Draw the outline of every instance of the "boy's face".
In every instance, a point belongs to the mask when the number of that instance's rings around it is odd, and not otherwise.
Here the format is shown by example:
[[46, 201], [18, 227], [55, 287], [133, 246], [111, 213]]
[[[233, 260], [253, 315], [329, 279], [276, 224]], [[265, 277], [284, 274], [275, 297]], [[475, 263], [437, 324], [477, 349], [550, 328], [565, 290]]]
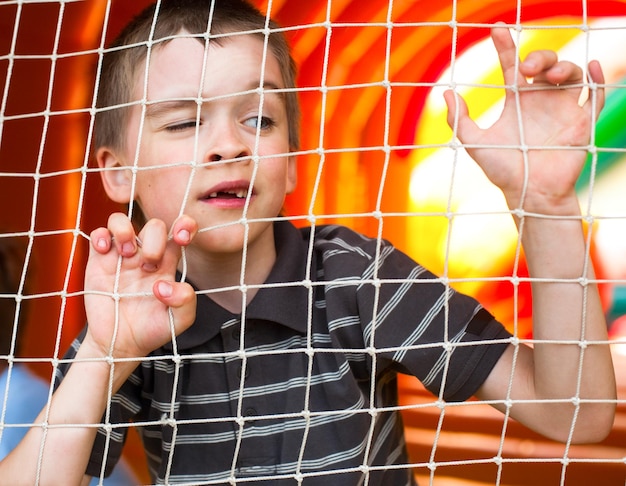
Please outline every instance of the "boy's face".
[[[105, 188], [112, 199], [124, 203], [135, 199], [148, 219], [160, 218], [169, 226], [182, 212], [196, 219], [200, 229], [223, 225], [219, 229], [202, 232], [197, 236], [208, 251], [233, 251], [241, 248], [244, 226], [237, 223], [245, 213], [248, 219], [276, 217], [281, 210], [285, 195], [295, 189], [296, 177], [295, 159], [289, 156], [288, 125], [285, 105], [281, 94], [271, 90], [285, 88], [279, 66], [271, 51], [264, 56], [262, 39], [247, 34], [226, 39], [221, 46], [211, 43], [205, 56], [204, 44], [193, 38], [178, 38], [154, 49], [150, 58], [147, 82], [143, 68], [138, 68], [134, 99], [141, 99], [146, 85], [145, 116], [141, 106], [132, 107], [127, 130], [126, 145], [122, 153], [104, 148], [98, 151], [98, 161], [102, 167], [132, 167], [137, 156], [137, 169], [134, 190], [131, 170], [103, 171]], [[250, 225], [249, 242], [268, 231], [272, 223], [262, 222]], [[265, 89], [262, 99], [258, 88], [262, 85]], [[247, 196], [250, 191], [249, 207], [245, 210]], [[259, 156], [256, 165], [253, 156]]]

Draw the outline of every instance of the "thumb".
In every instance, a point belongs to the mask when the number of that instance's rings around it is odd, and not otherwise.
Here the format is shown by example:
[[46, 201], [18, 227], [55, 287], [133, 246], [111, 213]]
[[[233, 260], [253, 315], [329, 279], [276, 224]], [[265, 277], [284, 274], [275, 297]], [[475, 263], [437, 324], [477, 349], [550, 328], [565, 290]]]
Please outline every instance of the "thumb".
[[463, 97], [454, 91], [449, 89], [444, 92], [444, 98], [448, 111], [447, 118], [447, 122], [457, 138], [462, 141], [471, 139], [472, 134], [480, 130], [473, 120], [469, 116], [469, 111], [466, 103]]
[[174, 331], [177, 336], [191, 326], [195, 320], [197, 300], [195, 292], [193, 288], [189, 283], [183, 282], [175, 282], [163, 280], [157, 280], [153, 286], [153, 292], [156, 298], [171, 309], [174, 317]]

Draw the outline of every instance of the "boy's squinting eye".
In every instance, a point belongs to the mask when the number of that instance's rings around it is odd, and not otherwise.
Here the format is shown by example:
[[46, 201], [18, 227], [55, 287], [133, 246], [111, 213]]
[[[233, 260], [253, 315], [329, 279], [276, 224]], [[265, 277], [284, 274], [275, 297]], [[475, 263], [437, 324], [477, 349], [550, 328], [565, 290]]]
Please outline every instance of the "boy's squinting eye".
[[196, 120], [191, 120], [183, 122], [182, 122], [166, 126], [166, 130], [169, 131], [173, 132], [178, 131], [182, 131], [188, 129], [195, 129], [196, 126], [201, 124], [202, 123]]
[[265, 116], [260, 116], [256, 115], [247, 119], [243, 123], [248, 127], [256, 129], [258, 126], [259, 119], [260, 121], [260, 129], [263, 130], [269, 129], [275, 125], [274, 121], [270, 118]]

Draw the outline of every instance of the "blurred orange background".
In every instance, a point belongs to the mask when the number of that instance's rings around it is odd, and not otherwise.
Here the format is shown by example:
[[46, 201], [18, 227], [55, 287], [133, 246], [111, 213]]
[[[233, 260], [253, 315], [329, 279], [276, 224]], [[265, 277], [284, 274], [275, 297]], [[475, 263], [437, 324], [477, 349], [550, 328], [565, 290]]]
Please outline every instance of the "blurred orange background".
[[[371, 236], [380, 235], [437, 272], [459, 279], [458, 286], [478, 297], [504, 323], [523, 337], [529, 336], [529, 295], [526, 286], [512, 283], [512, 277], [527, 277], [523, 257], [512, 247], [475, 267], [476, 248], [463, 255], [459, 265], [446, 259], [451, 223], [444, 206], [411, 200], [410, 186], [416, 167], [436, 149], [450, 142], [452, 134], [445, 126], [423, 126], [429, 93], [453, 60], [488, 36], [489, 25], [497, 21], [538, 25], [584, 25], [590, 19], [626, 16], [626, 1], [523, 0], [518, 11], [517, 2], [500, 0], [443, 2], [419, 0], [396, 0], [390, 12], [388, 1], [335, 0], [302, 2], [279, 0], [270, 2], [272, 15], [287, 30], [298, 65], [303, 117], [298, 191], [287, 201], [286, 210], [301, 225], [313, 216], [318, 223], [340, 222]], [[34, 236], [30, 269], [36, 276], [28, 328], [29, 337], [24, 355], [39, 361], [33, 365], [42, 376], [49, 377], [53, 358], [60, 358], [85, 322], [80, 294], [87, 247], [85, 236], [118, 208], [107, 200], [88, 154], [94, 81], [99, 49], [117, 34], [123, 25], [149, 2], [101, 1], [22, 3], [0, 1], [0, 88], [3, 118], [0, 135], [0, 229]], [[424, 132], [438, 135], [432, 142], [422, 141]], [[256, 2], [265, 11], [269, 2], [260, 0]], [[599, 275], [603, 275], [603, 262], [598, 259]], [[495, 54], [484, 63], [495, 64]]]

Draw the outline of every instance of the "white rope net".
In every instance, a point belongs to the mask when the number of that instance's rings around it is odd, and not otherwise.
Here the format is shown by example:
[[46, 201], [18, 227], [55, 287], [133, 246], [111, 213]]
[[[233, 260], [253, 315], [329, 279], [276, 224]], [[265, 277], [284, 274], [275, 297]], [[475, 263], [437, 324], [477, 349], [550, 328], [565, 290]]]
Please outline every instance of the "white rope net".
[[[577, 186], [587, 234], [587, 265], [593, 263], [611, 331], [611, 344], [618, 367], [626, 331], [620, 331], [626, 285], [626, 260], [623, 245], [626, 223], [624, 144], [626, 140], [622, 119], [626, 66], [621, 49], [626, 39], [626, 2], [564, 2], [551, 7], [532, 0], [478, 2], [455, 0], [446, 3], [413, 1], [366, 2], [327, 0], [304, 5], [287, 0], [258, 4], [281, 23], [300, 67], [297, 91], [303, 105], [302, 142], [298, 152], [298, 190], [287, 199], [285, 216], [270, 219], [316, 228], [327, 223], [344, 224], [381, 242], [384, 238], [437, 274], [443, 284], [476, 297], [514, 334], [513, 344], [533, 343], [529, 313], [529, 282], [519, 236], [500, 192], [488, 183], [446, 124], [442, 92], [451, 88], [464, 96], [480, 125], [490, 125], [501, 111], [503, 91], [496, 54], [488, 39], [489, 29], [497, 19], [507, 22], [522, 56], [536, 48], [549, 48], [582, 66], [599, 58], [606, 74], [607, 104], [588, 147], [589, 159]], [[105, 225], [108, 214], [116, 209], [100, 187], [100, 171], [91, 157], [97, 88], [102, 57], [112, 36], [141, 8], [121, 1], [0, 1], [0, 127], [1, 239], [22, 242], [15, 291], [0, 290], [0, 302], [15, 302], [17, 311], [0, 352], [0, 363], [7, 365], [0, 386], [0, 453], [6, 453], [9, 433], [43, 425], [15, 417], [10, 404], [18, 369], [25, 365], [45, 379], [44, 408], [52, 395], [50, 380], [84, 322], [82, 279], [91, 229]], [[413, 468], [420, 484], [451, 485], [533, 485], [623, 484], [626, 477], [622, 395], [618, 396], [618, 419], [613, 433], [601, 445], [587, 446], [553, 442], [531, 432], [507, 417], [516, 401], [504, 396], [505, 415], [477, 400], [451, 404], [426, 392], [414, 378], [401, 377], [398, 409], [403, 415], [410, 460], [393, 468]], [[318, 354], [355, 351], [317, 349], [311, 323], [316, 282], [310, 254], [300, 286], [308, 290], [307, 331], [302, 346], [285, 350], [249, 348], [245, 336], [248, 293], [261, 289], [294, 286], [293, 281], [247, 286], [248, 248], [245, 244], [239, 284], [197, 292], [212, 297], [231, 289], [241, 293], [241, 333], [239, 350], [218, 357], [242, 362], [234, 416], [207, 417], [205, 423], [232, 422], [236, 444], [230, 470], [221, 479], [169, 477], [176, 447], [175, 431], [162, 484], [244, 484], [290, 478], [293, 484], [336, 478], [324, 467], [313, 473], [304, 466], [304, 445], [292, 470], [239, 477], [238, 458], [250, 419], [246, 414], [246, 368], [253, 367], [259, 355], [303, 354], [308, 365], [302, 377], [306, 392], [303, 410], [297, 417], [272, 414], [255, 417], [256, 422], [297, 418], [304, 422], [305, 437], [317, 421], [345, 410], [315, 412], [308, 401]], [[189, 167], [189, 179], [178, 214], [185, 212], [197, 174], [205, 169], [197, 135], [192, 160], [174, 161], [167, 168]], [[244, 242], [250, 238], [250, 224], [266, 221], [247, 217], [253, 195], [244, 194], [243, 219], [199, 229], [199, 236], [234, 224], [244, 227]], [[177, 411], [181, 400], [174, 391], [159, 424], [178, 430]], [[364, 439], [363, 484], [377, 467], [366, 462], [375, 445], [372, 433]], [[371, 415], [372, 430], [379, 412], [373, 378], [363, 413]], [[179, 353], [176, 339], [168, 362], [174, 363], [173, 390], [178, 388], [178, 365], [191, 357]], [[259, 151], [261, 127], [252, 152], [252, 185], [265, 158]], [[147, 70], [140, 72], [143, 93], [137, 103], [144, 114], [152, 105], [146, 94]], [[143, 172], [156, 169], [140, 165], [140, 149], [134, 153], [132, 189]], [[109, 406], [101, 425], [112, 434], [136, 424], [111, 425]], [[272, 100], [262, 86], [251, 86], [261, 108]], [[380, 349], [366, 346], [375, 379]], [[131, 465], [137, 461], [139, 445], [131, 442], [124, 456]], [[198, 103], [228, 99], [207, 97], [200, 91], [187, 99]], [[179, 268], [185, 280], [189, 268], [185, 251]], [[580, 367], [587, 346], [602, 343], [580, 341]], [[261, 76], [263, 80], [268, 52], [264, 44]], [[118, 299], [137, 297], [112, 290], [111, 296]], [[375, 272], [367, 283], [386, 285]], [[137, 466], [142, 483], [146, 481], [144, 465]], [[148, 66], [154, 52], [149, 44]], [[210, 354], [195, 359], [216, 359]], [[137, 128], [141, 137], [145, 120]], [[131, 203], [129, 215], [138, 209]]]

